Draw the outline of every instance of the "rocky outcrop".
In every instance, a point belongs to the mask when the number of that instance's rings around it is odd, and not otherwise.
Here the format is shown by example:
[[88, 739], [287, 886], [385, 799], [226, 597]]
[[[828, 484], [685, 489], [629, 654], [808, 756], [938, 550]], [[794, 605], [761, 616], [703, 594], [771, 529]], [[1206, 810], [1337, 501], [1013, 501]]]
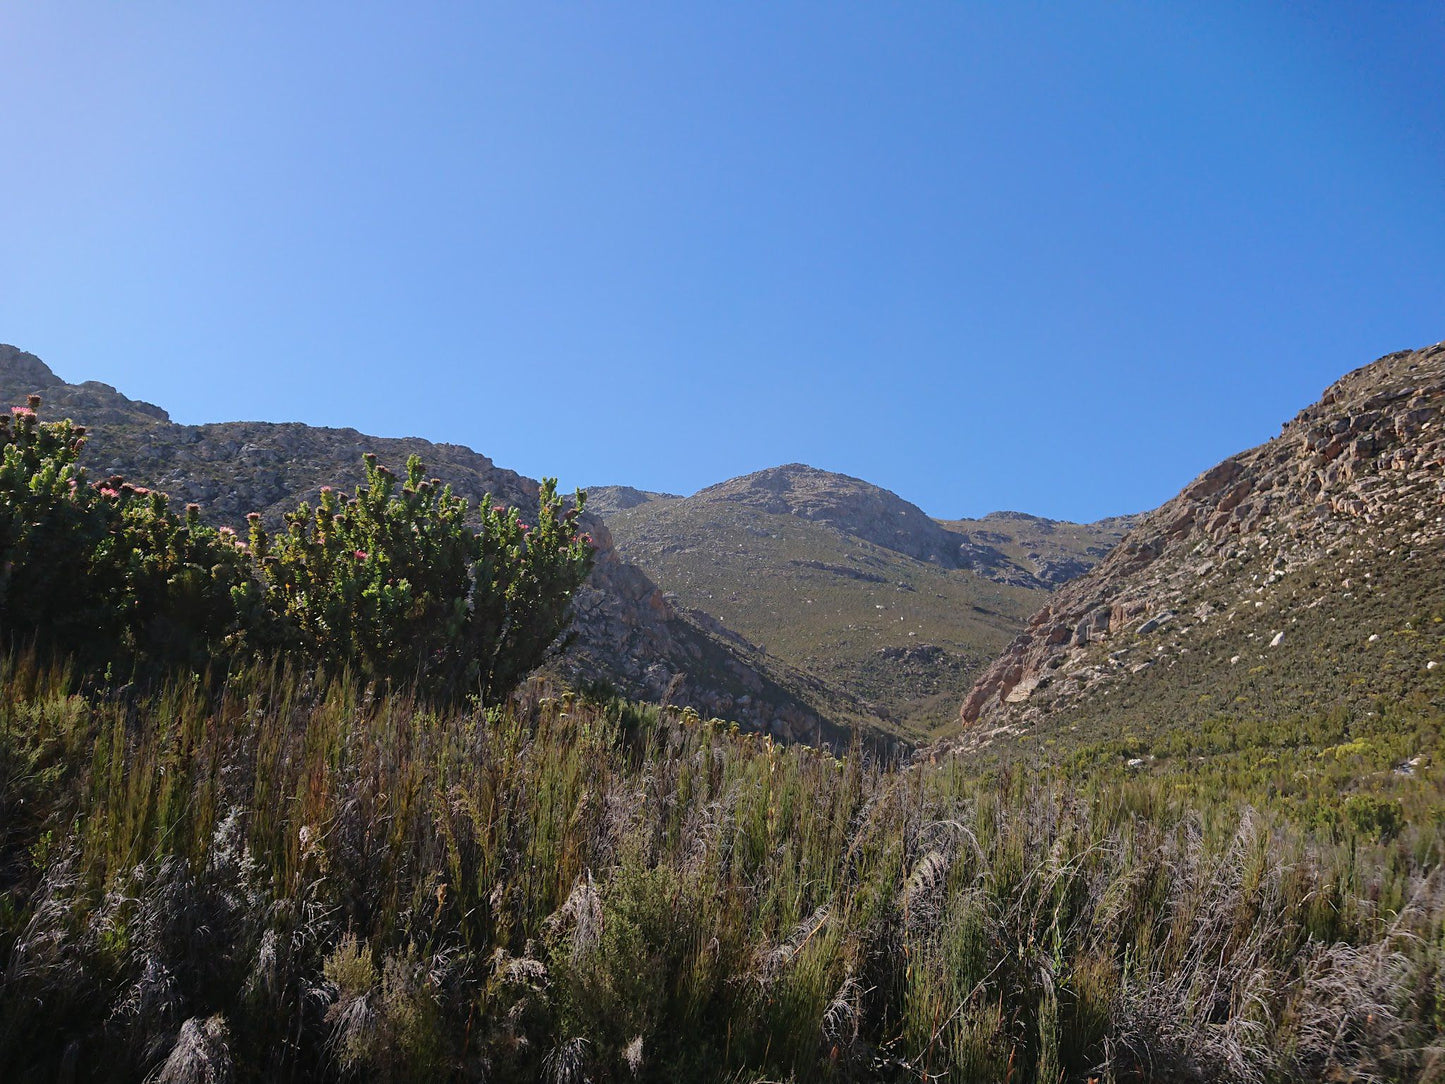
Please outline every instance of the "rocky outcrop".
[[679, 499], [678, 495], [640, 490], [632, 487], [619, 485], [606, 485], [586, 488], [588, 506], [595, 514], [604, 516], [654, 501]]
[[[189, 426], [172, 423], [163, 408], [130, 399], [102, 382], [70, 384], [57, 377], [37, 356], [0, 344], [0, 403], [17, 404], [38, 390], [46, 417], [70, 417], [92, 428], [85, 456], [93, 474], [118, 474], [169, 493], [176, 501], [198, 503], [208, 521], [243, 527], [246, 514], [258, 510], [273, 528], [301, 500], [315, 501], [321, 486], [358, 480], [364, 450], [398, 466], [415, 453], [429, 470], [475, 504], [487, 498], [535, 510], [539, 484], [466, 447], [411, 438], [376, 438], [348, 429], [315, 427], [297, 423], [233, 422]], [[821, 713], [791, 690], [794, 674], [677, 611], [643, 571], [619, 557], [604, 521], [589, 511], [583, 519], [598, 548], [594, 572], [574, 598], [574, 641], [557, 665], [575, 681], [603, 680], [632, 697], [689, 706], [786, 740], [847, 742], [848, 728]]]
[[[1320, 594], [1299, 607], [1329, 606], [1329, 592], [1323, 585], [1371, 553], [1398, 559], [1429, 557], [1438, 565], [1445, 529], [1445, 343], [1421, 350], [1391, 354], [1342, 378], [1265, 444], [1227, 459], [1196, 479], [1171, 501], [1140, 518], [1118, 546], [1089, 573], [1061, 587], [972, 688], [960, 710], [965, 727], [1025, 722], [1066, 706], [1072, 698], [1148, 670], [1162, 658], [1166, 645], [1158, 644], [1152, 657], [1129, 653], [1142, 639], [1204, 625], [1230, 607], [1265, 607], [1271, 586], [1308, 568]], [[1269, 646], [1290, 643], [1280, 630]]]

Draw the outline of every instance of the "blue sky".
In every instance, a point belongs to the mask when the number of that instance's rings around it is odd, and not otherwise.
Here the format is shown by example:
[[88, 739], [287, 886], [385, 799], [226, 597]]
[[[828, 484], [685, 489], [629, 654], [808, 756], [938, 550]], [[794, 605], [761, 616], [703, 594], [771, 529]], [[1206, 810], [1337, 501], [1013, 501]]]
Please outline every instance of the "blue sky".
[[465, 443], [528, 475], [681, 491], [791, 460], [863, 476], [945, 517], [1008, 508], [1079, 519], [1155, 506], [1219, 458], [1267, 438], [1337, 376], [1386, 352], [1445, 339], [1445, 5], [1211, 2], [1196, 4], [143, 4], [11, 3], [0, 10], [0, 338], [40, 354], [66, 379], [99, 379], [167, 407], [177, 420], [289, 419]]

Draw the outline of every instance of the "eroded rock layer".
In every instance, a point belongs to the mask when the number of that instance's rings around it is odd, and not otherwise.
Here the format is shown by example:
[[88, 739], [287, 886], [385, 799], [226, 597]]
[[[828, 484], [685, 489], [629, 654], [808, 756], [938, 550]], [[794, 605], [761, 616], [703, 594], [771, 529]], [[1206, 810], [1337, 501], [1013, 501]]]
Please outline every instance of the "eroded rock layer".
[[[1445, 528], [1445, 353], [1445, 344], [1392, 354], [1341, 378], [1269, 442], [1234, 456], [1201, 475], [1174, 499], [1142, 517], [1111, 554], [1089, 573], [1061, 587], [972, 688], [961, 708], [962, 723], [973, 731], [1015, 730], [1085, 699], [1126, 689], [1151, 668], [1170, 666], [1191, 651], [1224, 668], [1268, 660], [1270, 649], [1296, 648], [1298, 639], [1332, 636], [1365, 596], [1381, 596], [1385, 579], [1399, 579], [1402, 612], [1421, 585], [1438, 581]], [[1342, 668], [1322, 653], [1321, 685]], [[1399, 635], [1422, 633], [1403, 617]]]

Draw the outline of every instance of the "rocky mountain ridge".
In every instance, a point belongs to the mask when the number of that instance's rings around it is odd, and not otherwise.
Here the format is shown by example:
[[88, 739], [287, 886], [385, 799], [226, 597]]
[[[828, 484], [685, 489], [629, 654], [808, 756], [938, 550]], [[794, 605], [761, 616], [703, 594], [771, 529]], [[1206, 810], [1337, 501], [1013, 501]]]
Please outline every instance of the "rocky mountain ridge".
[[1167, 702], [1172, 726], [1213, 713], [1263, 711], [1272, 697], [1275, 711], [1361, 709], [1366, 697], [1385, 691], [1404, 697], [1438, 685], [1445, 624], [1445, 348], [1444, 344], [1388, 355], [1339, 379], [1267, 443], [1230, 457], [1196, 479], [1175, 498], [1140, 518], [1120, 544], [1090, 572], [1060, 588], [976, 683], [961, 707], [961, 720], [974, 742], [1019, 734], [1033, 727], [1124, 707], [1157, 715]]
[[656, 500], [682, 499], [680, 495], [674, 494], [641, 490], [626, 485], [604, 485], [594, 487], [590, 486], [586, 489], [589, 508], [596, 514], [604, 516], [629, 509]]
[[683, 499], [618, 486], [593, 489], [621, 552], [687, 608], [707, 611], [797, 669], [864, 702], [914, 741], [953, 725], [958, 694], [1018, 630], [1049, 589], [1037, 572], [1050, 562], [1088, 567], [1123, 533], [1121, 527], [1065, 524], [1012, 513], [966, 522], [990, 540], [974, 542], [892, 493], [861, 480], [795, 463], [718, 483]]
[[1014, 511], [996, 511], [978, 519], [941, 520], [937, 522], [964, 540], [960, 547], [964, 567], [1004, 582], [1031, 580], [1050, 590], [1083, 574], [1105, 557], [1139, 517], [1131, 515], [1109, 517], [1085, 524], [1054, 520]]
[[946, 568], [962, 568], [958, 539], [931, 519], [921, 509], [891, 492], [857, 478], [793, 463], [734, 478], [702, 489], [690, 499], [700, 502], [731, 502], [773, 515], [788, 515], [824, 525], [884, 548]]
[[1134, 516], [1110, 517], [1091, 524], [1077, 524], [1011, 511], [995, 512], [978, 519], [940, 520], [886, 489], [851, 476], [793, 463], [733, 478], [705, 488], [687, 497], [613, 485], [588, 488], [592, 508], [605, 517], [658, 501], [727, 502], [768, 515], [787, 515], [823, 525], [877, 546], [948, 569], [967, 570], [1009, 586], [1048, 590], [1081, 574], [1104, 556], [1132, 524]]
[[[198, 503], [207, 521], [243, 527], [245, 514], [255, 509], [272, 527], [301, 500], [314, 502], [321, 486], [357, 480], [361, 454], [367, 450], [400, 467], [410, 454], [420, 455], [429, 470], [475, 504], [487, 496], [524, 508], [535, 508], [538, 484], [463, 446], [409, 438], [376, 438], [351, 429], [323, 428], [298, 423], [232, 422], [180, 426], [160, 407], [130, 399], [103, 382], [66, 383], [35, 355], [0, 344], [0, 403], [19, 404], [33, 391], [42, 395], [44, 417], [71, 417], [92, 428], [84, 459], [94, 475], [116, 474], [165, 491], [178, 501]], [[604, 520], [588, 512], [585, 525], [598, 545], [596, 568], [574, 600], [576, 640], [558, 665], [574, 681], [604, 681], [637, 698], [683, 704], [789, 740], [847, 742], [851, 723], [872, 729], [867, 709], [774, 660], [732, 632], [721, 634], [708, 620], [680, 611], [638, 567], [619, 556]]]

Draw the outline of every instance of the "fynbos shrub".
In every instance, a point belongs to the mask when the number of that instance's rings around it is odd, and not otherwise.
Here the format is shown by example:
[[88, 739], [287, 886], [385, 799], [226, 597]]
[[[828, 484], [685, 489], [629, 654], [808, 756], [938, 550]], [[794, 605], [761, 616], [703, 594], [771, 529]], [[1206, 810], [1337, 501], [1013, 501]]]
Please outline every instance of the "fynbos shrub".
[[185, 667], [197, 670], [243, 653], [279, 650], [352, 671], [367, 680], [413, 683], [425, 695], [449, 700], [473, 694], [498, 700], [539, 663], [567, 626], [569, 599], [592, 567], [592, 541], [577, 529], [584, 493], [569, 507], [557, 496], [555, 480], [543, 481], [535, 527], [522, 522], [517, 510], [486, 502], [474, 521], [469, 504], [410, 459], [404, 481], [366, 455], [364, 483], [350, 499], [325, 486], [315, 510], [304, 504], [287, 516], [284, 530], [272, 538], [253, 512], [245, 542], [229, 528], [203, 526], [195, 504], [176, 515], [165, 496], [113, 477], [91, 485], [79, 460], [86, 430], [69, 422], [41, 423], [35, 396], [0, 420], [0, 628], [9, 643], [77, 656], [87, 666], [119, 665], [139, 672]]

